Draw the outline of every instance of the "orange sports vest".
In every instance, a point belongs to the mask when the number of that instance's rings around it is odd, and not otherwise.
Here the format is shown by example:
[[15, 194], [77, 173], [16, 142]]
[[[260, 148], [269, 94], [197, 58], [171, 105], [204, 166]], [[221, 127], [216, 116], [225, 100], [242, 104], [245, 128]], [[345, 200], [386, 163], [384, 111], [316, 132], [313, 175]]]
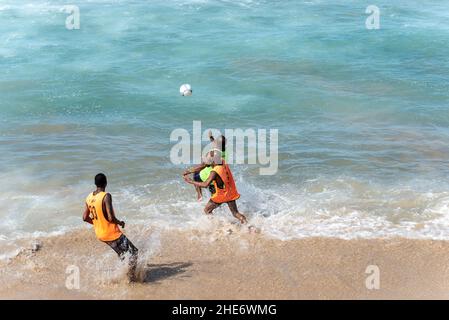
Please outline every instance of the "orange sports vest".
[[234, 180], [232, 174], [228, 165], [224, 160], [222, 165], [217, 165], [211, 170], [216, 172], [220, 177], [223, 181], [224, 185], [222, 189], [219, 188], [216, 181], [214, 179], [213, 184], [215, 189], [215, 193], [211, 195], [211, 200], [216, 203], [224, 203], [232, 201], [237, 200], [240, 196], [236, 188]]
[[105, 215], [103, 211], [103, 200], [106, 195], [106, 192], [100, 192], [96, 194], [91, 193], [86, 199], [86, 203], [90, 212], [90, 218], [92, 219], [95, 232], [98, 239], [102, 241], [113, 241], [119, 238], [122, 234], [122, 233], [117, 225], [112, 223], [107, 220]]

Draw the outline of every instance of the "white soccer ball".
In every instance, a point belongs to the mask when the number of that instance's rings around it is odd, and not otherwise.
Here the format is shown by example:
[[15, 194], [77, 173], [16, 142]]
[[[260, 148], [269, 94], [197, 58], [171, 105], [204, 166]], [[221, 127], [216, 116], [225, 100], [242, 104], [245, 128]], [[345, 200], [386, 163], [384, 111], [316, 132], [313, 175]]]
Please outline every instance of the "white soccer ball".
[[179, 90], [181, 95], [184, 96], [188, 96], [192, 95], [192, 89], [190, 85], [188, 84], [185, 84], [181, 85], [181, 86]]

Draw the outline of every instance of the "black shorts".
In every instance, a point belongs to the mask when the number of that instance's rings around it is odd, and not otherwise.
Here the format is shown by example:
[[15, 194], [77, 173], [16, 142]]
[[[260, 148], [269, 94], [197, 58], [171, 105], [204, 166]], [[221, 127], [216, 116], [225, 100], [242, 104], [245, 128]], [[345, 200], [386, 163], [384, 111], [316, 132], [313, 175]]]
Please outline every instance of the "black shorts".
[[[201, 173], [198, 172], [194, 173], [193, 180], [197, 182], [204, 182], [201, 179], [200, 174]], [[211, 183], [208, 187], [209, 190], [211, 194], [214, 194], [215, 193], [215, 189], [213, 184]]]
[[106, 245], [107, 244], [118, 254], [121, 259], [124, 259], [127, 253], [133, 256], [137, 255], [138, 250], [127, 237], [123, 234], [117, 239], [112, 241], [105, 241]]
[[199, 172], [195, 172], [193, 176], [193, 180], [197, 182], [203, 182], [201, 179], [200, 174]]

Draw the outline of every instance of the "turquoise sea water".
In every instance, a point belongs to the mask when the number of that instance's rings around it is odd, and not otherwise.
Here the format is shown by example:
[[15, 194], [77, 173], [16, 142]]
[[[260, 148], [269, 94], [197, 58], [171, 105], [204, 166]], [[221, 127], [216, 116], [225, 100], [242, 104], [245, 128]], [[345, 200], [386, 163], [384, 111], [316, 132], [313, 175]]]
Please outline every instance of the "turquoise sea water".
[[[67, 30], [65, 24], [64, 1], [16, 1], [0, 1], [0, 241], [79, 227], [84, 198], [92, 188], [93, 175], [100, 171], [107, 173], [118, 214], [131, 223], [154, 227], [196, 228], [207, 224], [202, 214], [202, 204], [195, 203], [193, 188], [185, 185], [180, 177], [183, 167], [170, 162], [170, 133], [178, 127], [192, 131], [192, 120], [202, 121], [203, 128], [279, 129], [279, 170], [275, 176], [259, 176], [257, 166], [237, 165], [233, 167], [241, 197], [240, 208], [268, 234], [282, 239], [308, 236], [377, 237], [396, 235], [411, 237], [449, 238], [449, 5], [447, 1], [323, 1], [179, 0], [149, 1], [77, 0], [74, 4], [80, 8], [80, 30]], [[372, 3], [380, 7], [380, 30], [367, 30], [365, 8]], [[192, 97], [180, 97], [178, 87], [189, 82], [193, 88]], [[232, 221], [227, 211], [222, 209], [216, 213], [219, 219]]]

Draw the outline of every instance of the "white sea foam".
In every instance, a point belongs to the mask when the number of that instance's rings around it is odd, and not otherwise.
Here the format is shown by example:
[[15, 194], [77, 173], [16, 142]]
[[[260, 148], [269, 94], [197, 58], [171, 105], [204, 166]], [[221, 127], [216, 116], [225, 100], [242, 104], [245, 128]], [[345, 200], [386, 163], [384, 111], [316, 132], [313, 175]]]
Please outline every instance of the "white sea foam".
[[[421, 187], [414, 190], [411, 186], [398, 185], [389, 187], [342, 177], [333, 181], [322, 179], [316, 179], [304, 182], [300, 189], [286, 183], [283, 187], [263, 189], [247, 182], [237, 174], [237, 184], [242, 197], [238, 201], [239, 209], [249, 217], [251, 223], [262, 229], [264, 234], [281, 239], [290, 239], [319, 236], [349, 239], [354, 238], [404, 237], [415, 238], [449, 239], [449, 192], [424, 192], [423, 182], [417, 182]], [[142, 187], [127, 187], [114, 193], [114, 200], [118, 215], [130, 224], [139, 228], [142, 234], [151, 229], [162, 230], [195, 230], [207, 232], [222, 229], [235, 221], [226, 206], [218, 208], [212, 218], [203, 214], [204, 203], [196, 203], [192, 189], [182, 185], [177, 181], [172, 181], [168, 186], [166, 192], [159, 192], [149, 185]], [[15, 222], [12, 214], [1, 222], [1, 227], [4, 233], [0, 241], [4, 242], [44, 236], [58, 235], [83, 225], [80, 216], [82, 211], [74, 212], [64, 209], [66, 203], [62, 201], [47, 206], [40, 196], [15, 195], [13, 200], [30, 206], [30, 215]], [[48, 219], [55, 219], [59, 223], [52, 223], [48, 230], [32, 231], [33, 225], [25, 226], [39, 218], [42, 213]], [[65, 216], [57, 216], [56, 212], [63, 212]], [[50, 199], [52, 195], [47, 195], [44, 199]], [[82, 209], [82, 196], [79, 200]]]

